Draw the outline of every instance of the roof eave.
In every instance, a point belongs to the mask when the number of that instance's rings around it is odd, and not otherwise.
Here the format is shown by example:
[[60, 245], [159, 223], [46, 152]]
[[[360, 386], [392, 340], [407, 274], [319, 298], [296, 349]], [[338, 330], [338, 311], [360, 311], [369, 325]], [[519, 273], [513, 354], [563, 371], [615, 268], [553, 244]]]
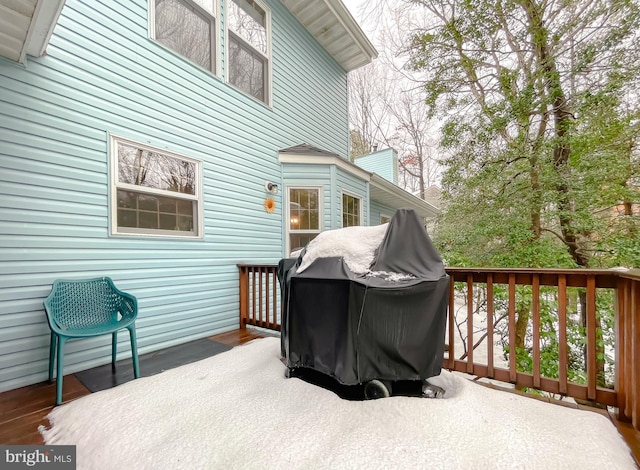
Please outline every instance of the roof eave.
[[403, 207], [409, 207], [415, 210], [421, 216], [427, 219], [434, 218], [440, 212], [438, 208], [418, 197], [413, 195], [379, 175], [373, 172], [370, 179], [371, 189], [372, 193], [378, 190], [390, 195], [395, 209], [399, 209]]
[[0, 0], [0, 56], [24, 64], [28, 55], [38, 57], [44, 54], [66, 0]]
[[66, 0], [38, 0], [31, 23], [30, 24], [25, 43], [21, 57], [23, 60], [26, 55], [37, 57], [43, 56], [45, 52]]
[[[285, 6], [336, 61], [348, 72], [366, 65], [378, 56], [377, 51], [341, 0], [313, 0], [313, 2], [301, 2], [297, 0], [281, 0]], [[332, 22], [328, 27], [326, 22], [321, 25], [315, 20], [319, 18], [327, 18]]]

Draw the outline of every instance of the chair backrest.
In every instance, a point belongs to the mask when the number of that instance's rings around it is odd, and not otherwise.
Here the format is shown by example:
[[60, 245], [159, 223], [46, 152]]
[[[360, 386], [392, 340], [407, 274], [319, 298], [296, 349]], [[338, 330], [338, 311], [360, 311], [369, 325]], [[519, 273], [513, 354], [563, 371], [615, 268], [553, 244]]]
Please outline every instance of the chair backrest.
[[122, 300], [111, 279], [106, 277], [92, 279], [76, 280], [54, 280], [52, 290], [44, 303], [46, 312], [52, 322], [60, 329], [82, 329], [106, 324], [118, 313]]

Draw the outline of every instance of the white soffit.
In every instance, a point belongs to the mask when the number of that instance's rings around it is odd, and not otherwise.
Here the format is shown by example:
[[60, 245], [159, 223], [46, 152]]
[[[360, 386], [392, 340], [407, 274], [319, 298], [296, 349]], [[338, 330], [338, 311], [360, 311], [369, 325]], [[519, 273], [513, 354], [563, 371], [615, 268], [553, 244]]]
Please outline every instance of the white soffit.
[[37, 57], [43, 55], [64, 4], [66, 0], [0, 0], [0, 56], [22, 63], [26, 61], [26, 54]]
[[427, 219], [433, 218], [440, 212], [438, 208], [418, 197], [413, 195], [373, 172], [370, 181], [370, 195], [371, 199], [390, 207], [397, 209], [404, 208], [411, 208], [415, 210], [418, 215]]
[[348, 72], [363, 66], [369, 63], [378, 56], [377, 51], [366, 36], [341, 0], [282, 0], [282, 2], [298, 20], [316, 39], [331, 56]]

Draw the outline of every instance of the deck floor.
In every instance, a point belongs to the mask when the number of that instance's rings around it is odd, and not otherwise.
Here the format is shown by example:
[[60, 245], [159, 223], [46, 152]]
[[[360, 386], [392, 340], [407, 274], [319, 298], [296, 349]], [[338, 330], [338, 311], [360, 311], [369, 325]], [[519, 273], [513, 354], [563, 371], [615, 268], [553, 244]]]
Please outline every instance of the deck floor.
[[[46, 417], [53, 408], [55, 401], [55, 383], [44, 382], [1, 393], [0, 394], [0, 445], [30, 444], [37, 445], [45, 444], [38, 430], [39, 425], [50, 425]], [[269, 335], [253, 329], [243, 329], [212, 336], [212, 340], [232, 346], [236, 346], [257, 338]], [[77, 378], [73, 373], [64, 376], [63, 391], [63, 402], [67, 402], [91, 393]]]
[[[55, 397], [55, 383], [43, 382], [6, 392], [0, 393], [0, 445], [40, 445], [44, 443], [38, 429], [40, 425], [48, 426], [49, 422], [46, 417], [53, 408]], [[265, 331], [249, 329], [236, 330], [213, 336], [212, 340], [232, 346], [236, 346], [252, 340], [271, 335]], [[630, 424], [617, 421], [614, 415], [609, 415], [623, 437], [627, 442], [640, 468], [640, 432], [636, 431]], [[91, 393], [77, 378], [73, 373], [64, 377], [63, 402], [67, 402]]]

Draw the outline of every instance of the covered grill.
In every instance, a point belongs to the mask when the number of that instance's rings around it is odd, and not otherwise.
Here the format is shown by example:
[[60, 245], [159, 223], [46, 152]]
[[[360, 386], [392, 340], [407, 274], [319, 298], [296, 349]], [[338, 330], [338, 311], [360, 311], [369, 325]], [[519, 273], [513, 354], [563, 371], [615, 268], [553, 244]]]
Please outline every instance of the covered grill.
[[[443, 359], [449, 279], [441, 258], [415, 213], [410, 209], [397, 210], [384, 232], [384, 227], [376, 228], [384, 236], [372, 252], [372, 262], [365, 268], [349, 266], [349, 252], [337, 257], [340, 236], [349, 238], [348, 228], [324, 232], [311, 242], [298, 258], [281, 260], [278, 271], [282, 294], [282, 353], [289, 371], [300, 368], [311, 369], [332, 377], [345, 385], [368, 384], [384, 384], [387, 389], [393, 382], [410, 380], [423, 381], [440, 373]], [[323, 256], [323, 242], [328, 248], [329, 256]], [[349, 239], [352, 245], [359, 246], [360, 240]], [[371, 244], [371, 240], [362, 240], [363, 245]]]

